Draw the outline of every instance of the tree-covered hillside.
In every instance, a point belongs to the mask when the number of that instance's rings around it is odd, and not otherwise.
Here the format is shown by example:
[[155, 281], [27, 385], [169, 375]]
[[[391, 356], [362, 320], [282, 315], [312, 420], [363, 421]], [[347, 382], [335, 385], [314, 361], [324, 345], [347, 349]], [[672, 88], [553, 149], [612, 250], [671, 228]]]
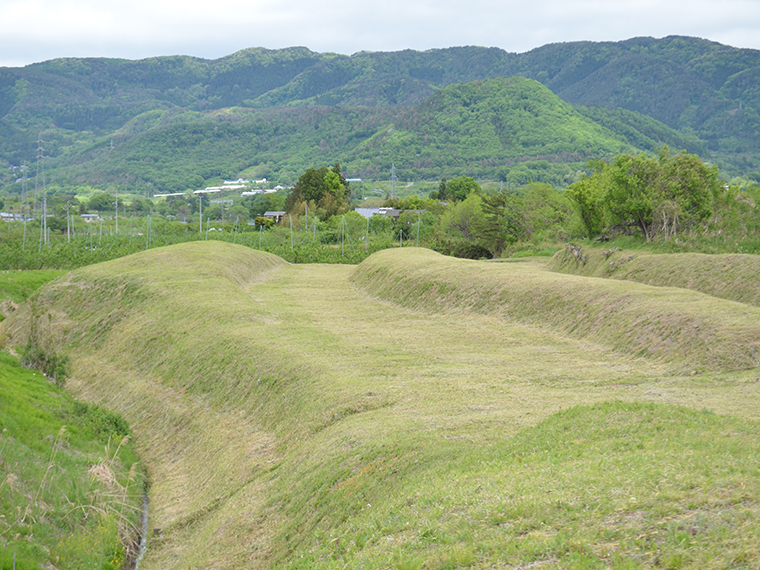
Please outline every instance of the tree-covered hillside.
[[434, 179], [444, 176], [468, 175], [519, 184], [540, 180], [563, 186], [573, 182], [588, 159], [611, 157], [623, 151], [652, 150], [665, 143], [685, 148], [697, 144], [657, 121], [630, 112], [621, 117], [598, 109], [594, 112], [607, 120], [608, 127], [588, 109], [572, 107], [534, 80], [517, 77], [456, 84], [441, 89], [421, 103], [410, 107], [372, 107], [324, 106], [290, 107], [256, 111], [240, 107], [207, 113], [191, 112], [176, 114], [156, 110], [139, 116], [112, 135], [87, 144], [70, 146], [61, 157], [50, 160], [50, 175], [60, 185], [85, 185], [96, 179], [141, 193], [153, 191], [182, 191], [203, 186], [209, 181], [243, 176], [294, 182], [303, 171], [315, 164], [341, 162], [349, 177], [386, 178], [393, 164], [404, 179]]
[[[607, 148], [610, 136], [634, 149], [651, 150], [664, 144], [698, 153], [734, 176], [760, 170], [760, 51], [734, 48], [700, 39], [674, 36], [662, 39], [636, 38], [621, 42], [551, 44], [519, 55], [495, 48], [461, 47], [426, 51], [360, 52], [351, 56], [315, 53], [303, 47], [274, 50], [251, 48], [214, 61], [184, 56], [159, 57], [136, 61], [91, 58], [53, 60], [20, 68], [0, 68], [0, 159], [14, 165], [33, 164], [41, 136], [51, 177], [64, 183], [80, 180], [98, 184], [145, 185], [156, 189], [190, 185], [252, 169], [293, 183], [305, 165], [340, 160], [357, 173], [386, 173], [392, 160], [403, 177], [437, 177], [446, 172], [505, 178], [505, 159], [522, 162], [540, 159], [573, 163], [598, 148]], [[534, 79], [576, 107], [577, 134], [545, 127], [558, 117], [549, 113], [527, 127], [514, 106], [470, 109], [439, 94], [445, 86], [516, 76]], [[545, 111], [537, 90], [539, 98], [527, 106]], [[175, 155], [197, 165], [189, 169]], [[518, 137], [508, 133], [511, 128], [523, 129]], [[598, 142], [587, 137], [605, 132]]]

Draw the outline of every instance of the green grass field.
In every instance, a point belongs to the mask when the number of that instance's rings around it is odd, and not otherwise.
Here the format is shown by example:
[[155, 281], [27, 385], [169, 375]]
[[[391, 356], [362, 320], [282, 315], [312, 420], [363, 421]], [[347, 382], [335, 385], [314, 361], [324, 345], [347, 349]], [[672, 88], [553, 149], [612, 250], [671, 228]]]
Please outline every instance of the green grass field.
[[[274, 256], [221, 242], [196, 242], [158, 249], [77, 270], [41, 289], [35, 301], [46, 310], [40, 327], [57, 349], [70, 357], [72, 372], [66, 386], [76, 397], [106, 405], [124, 415], [134, 430], [134, 446], [149, 470], [152, 537], [141, 568], [399, 568], [757, 568], [760, 564], [760, 372], [758, 368], [760, 308], [690, 290], [555, 273], [538, 260], [501, 263], [463, 261], [412, 248], [379, 252], [360, 265], [291, 265]], [[6, 346], [24, 344], [30, 312], [25, 304], [2, 324]]]
[[11, 271], [0, 271], [0, 321], [1, 321], [16, 310], [17, 306], [28, 298], [37, 289], [42, 285], [55, 278], [65, 273], [65, 271], [53, 270]]

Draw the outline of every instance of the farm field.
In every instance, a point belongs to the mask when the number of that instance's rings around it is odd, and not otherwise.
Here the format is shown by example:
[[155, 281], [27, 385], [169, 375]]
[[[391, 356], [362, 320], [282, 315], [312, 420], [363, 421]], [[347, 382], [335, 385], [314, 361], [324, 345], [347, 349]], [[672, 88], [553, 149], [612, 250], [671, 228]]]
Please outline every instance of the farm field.
[[[110, 407], [130, 421], [134, 447], [149, 471], [151, 540], [140, 568], [758, 568], [760, 557], [760, 307], [714, 297], [693, 290], [555, 273], [541, 260], [497, 263], [458, 260], [415, 248], [380, 251], [359, 265], [290, 265], [278, 257], [222, 242], [195, 242], [158, 249], [84, 268], [58, 278], [35, 295], [48, 343], [72, 359], [67, 389], [76, 397]], [[25, 303], [2, 324], [7, 346], [25, 342], [31, 312]]]

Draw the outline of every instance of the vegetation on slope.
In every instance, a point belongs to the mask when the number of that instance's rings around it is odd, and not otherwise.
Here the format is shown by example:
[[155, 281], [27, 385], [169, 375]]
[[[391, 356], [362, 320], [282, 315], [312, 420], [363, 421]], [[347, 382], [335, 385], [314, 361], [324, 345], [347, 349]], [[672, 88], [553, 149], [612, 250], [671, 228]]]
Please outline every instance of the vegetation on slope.
[[691, 289], [716, 297], [760, 307], [760, 284], [757, 278], [760, 273], [760, 257], [753, 255], [731, 254], [704, 254], [692, 253], [670, 254], [654, 254], [645, 251], [627, 250], [614, 247], [603, 249], [598, 247], [582, 250], [579, 255], [584, 260], [580, 262], [575, 254], [567, 249], [559, 251], [552, 257], [549, 266], [552, 270], [580, 275], [627, 280], [650, 285]]
[[[56, 345], [71, 355], [73, 374], [68, 385], [75, 394], [116, 407], [130, 420], [152, 477], [151, 518], [154, 532], [142, 568], [220, 567], [327, 568], [478, 568], [540, 564], [550, 568], [702, 568], [756, 565], [760, 493], [756, 457], [758, 392], [754, 371], [726, 376], [676, 377], [672, 361], [667, 367], [595, 344], [566, 338], [543, 312], [528, 327], [489, 309], [497, 304], [494, 276], [518, 299], [522, 282], [559, 289], [580, 278], [553, 274], [529, 263], [466, 263], [422, 251], [406, 250], [380, 253], [358, 267], [286, 264], [274, 257], [222, 242], [199, 242], [158, 249], [82, 269], [44, 289], [39, 299], [50, 311]], [[448, 281], [450, 290], [421, 292], [417, 310], [398, 304], [400, 285], [374, 298], [349, 283], [381, 266], [391, 268], [385, 282]], [[12, 342], [23, 342], [29, 312], [23, 307], [7, 323]], [[600, 280], [584, 279], [583, 288], [615, 304], [615, 291]], [[673, 405], [735, 414], [741, 420]], [[630, 294], [645, 297], [651, 287]]]
[[[443, 112], [432, 117], [445, 131], [416, 132], [409, 126], [435, 107], [437, 92], [451, 85], [521, 76], [540, 82], [570, 104], [586, 106], [578, 112], [632, 147], [650, 151], [664, 144], [698, 153], [705, 159], [719, 164], [734, 176], [758, 172], [758, 101], [754, 78], [759, 56], [757, 50], [741, 50], [694, 38], [671, 37], [662, 39], [640, 38], [614, 43], [581, 42], [549, 45], [524, 54], [509, 54], [501, 50], [472, 47], [417, 52], [359, 53], [350, 57], [315, 53], [301, 47], [278, 50], [250, 49], [213, 61], [180, 56], [132, 61], [100, 59], [60, 59], [16, 69], [0, 70], [0, 155], [12, 165], [29, 164], [37, 154], [37, 138], [43, 133], [47, 170], [61, 183], [113, 184], [125, 189], [172, 191], [247, 172], [288, 183], [327, 154], [327, 163], [342, 162], [351, 176], [375, 177], [395, 164], [404, 178], [473, 174], [495, 178], [503, 175], [504, 159], [535, 162], [542, 154], [553, 163], [577, 162], [574, 156], [602, 143], [588, 139], [588, 123], [560, 141], [515, 116], [498, 114], [495, 122], [485, 122], [485, 131], [493, 126], [504, 140], [516, 125], [524, 131], [526, 149], [514, 145], [507, 154], [491, 143], [492, 134], [466, 124], [450, 126], [453, 115]], [[568, 174], [568, 168], [545, 172], [534, 164], [518, 181], [558, 181]], [[407, 141], [391, 136], [384, 149], [378, 142], [390, 128], [412, 131]], [[435, 150], [455, 151], [443, 169], [434, 170]], [[486, 134], [484, 148], [472, 147], [472, 137]], [[401, 142], [407, 143], [403, 153], [387, 154]], [[404, 109], [422, 104], [427, 108], [407, 115]], [[530, 109], [542, 109], [541, 98], [529, 102]], [[426, 134], [437, 138], [431, 143], [417, 141]], [[550, 147], [537, 154], [537, 141]], [[578, 142], [568, 158], [566, 145]]]
[[[20, 366], [18, 359], [4, 351], [0, 351], [0, 429], [0, 547], [0, 569], [42, 568], [54, 563], [55, 567], [77, 569], [90, 565], [101, 568], [120, 568], [135, 557], [142, 530], [139, 524], [144, 485], [144, 471], [139, 465], [128, 441], [131, 430], [123, 418], [98, 406], [77, 402], [39, 373]], [[42, 285], [61, 275], [62, 271], [5, 271], [0, 282], [3, 315], [12, 313]]]
[[122, 418], [98, 406], [76, 402], [67, 394], [54, 386], [41, 373], [22, 368], [16, 359], [5, 352], [0, 353], [0, 449], [0, 569], [34, 569], [50, 567], [75, 570], [87, 567], [118, 569], [137, 553], [144, 482], [144, 475], [127, 441], [131, 430]]
[[742, 307], [688, 291], [602, 281], [591, 282], [584, 278], [557, 279], [530, 266], [493, 264], [475, 268], [472, 261], [441, 258], [439, 254], [423, 250], [408, 250], [403, 255], [390, 251], [379, 252], [359, 266], [353, 280], [376, 295], [410, 307], [433, 311], [462, 309], [506, 316], [540, 326], [550, 326], [571, 335], [588, 338], [626, 352], [709, 371], [751, 368], [760, 364], [760, 347], [755, 345], [760, 337], [759, 316], [754, 308]]
[[[110, 182], [131, 190], [146, 191], [148, 181], [156, 191], [178, 191], [200, 187], [210, 180], [237, 178], [238, 174], [295, 182], [298, 174], [328, 156], [341, 163], [352, 176], [375, 177], [387, 175], [393, 163], [406, 178], [434, 178], [441, 175], [475, 174], [520, 184], [536, 179], [562, 184], [565, 176], [580, 168], [585, 159], [607, 157], [634, 148], [612, 131], [577, 112], [537, 82], [523, 78], [493, 79], [446, 87], [415, 107], [394, 110], [375, 108], [312, 107], [255, 113], [248, 109], [231, 109], [202, 116], [188, 114], [146, 125], [144, 131], [128, 131], [81, 148], [70, 148], [78, 156], [53, 161], [53, 172], [59, 184], [91, 184], [107, 175]], [[642, 137], [655, 136], [661, 145], [664, 141], [642, 120]]]
[[[246, 350], [245, 327], [261, 323], [254, 318], [241, 287], [265, 271], [284, 263], [280, 258], [225, 244], [206, 242], [158, 249], [76, 271], [41, 293], [40, 302], [49, 307], [52, 321], [45, 330], [72, 358], [69, 385], [78, 395], [102, 402], [127, 415], [134, 429], [141, 434], [136, 444], [151, 476], [151, 521], [162, 533], [176, 535], [191, 531], [196, 539], [190, 554], [208, 556], [228, 545], [215, 543], [213, 536], [197, 539], [198, 526], [230, 524], [230, 514], [251, 521], [249, 512], [239, 510], [246, 500], [237, 496], [245, 486], [259, 485], [260, 466], [273, 462], [271, 436], [261, 428], [261, 418], [245, 418], [240, 408], [232, 406], [227, 414], [219, 410], [228, 400], [243, 398], [256, 386], [252, 373], [272, 377], [287, 370], [275, 347], [266, 348], [263, 343], [253, 352]], [[7, 329], [10, 344], [24, 344], [29, 330], [27, 307], [21, 307]], [[239, 509], [225, 514], [227, 522], [215, 520], [223, 505]], [[185, 391], [198, 396], [186, 400]], [[154, 554], [160, 557], [160, 548], [152, 547]], [[163, 553], [171, 558], [171, 546]], [[231, 357], [230, 350], [243, 358]], [[234, 558], [234, 549], [225, 553]]]
[[[397, 117], [393, 124], [359, 146], [342, 160], [361, 172], [377, 163], [377, 156], [383, 157], [380, 167], [392, 159], [411, 178], [423, 177], [429, 172], [439, 172], [446, 176], [468, 174], [522, 184], [537, 180], [561, 184], [564, 177], [573, 172], [573, 168], [590, 157], [609, 156], [631, 149], [619, 136], [580, 114], [537, 82], [519, 77], [506, 79], [490, 79], [445, 87], [420, 104]], [[539, 174], [542, 165], [545, 171]]]

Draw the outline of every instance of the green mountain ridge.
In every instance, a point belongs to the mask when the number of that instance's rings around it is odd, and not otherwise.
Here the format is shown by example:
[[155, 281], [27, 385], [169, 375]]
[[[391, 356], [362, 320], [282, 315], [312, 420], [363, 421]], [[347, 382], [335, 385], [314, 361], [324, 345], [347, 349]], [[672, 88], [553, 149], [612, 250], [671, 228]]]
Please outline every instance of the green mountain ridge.
[[[250, 48], [213, 61], [185, 56], [159, 57], [136, 61], [94, 58], [53, 60], [20, 68], [0, 68], [0, 158], [12, 164], [30, 163], [36, 154], [37, 138], [42, 137], [52, 179], [64, 184], [86, 179], [87, 183], [148, 186], [166, 189], [184, 188], [188, 181], [233, 176], [250, 169], [291, 184], [298, 168], [342, 160], [355, 174], [385, 173], [391, 161], [409, 179], [459, 173], [505, 179], [505, 159], [560, 161], [572, 171], [590, 150], [609, 148], [609, 136], [629, 145], [631, 150], [648, 150], [664, 144], [698, 153], [735, 176], [760, 169], [760, 51], [734, 48], [701, 39], [673, 36], [661, 39], [635, 38], [621, 42], [578, 42], [550, 44], [520, 55], [496, 48], [460, 47], [424, 51], [360, 52], [351, 56], [316, 53], [303, 47], [274, 50]], [[465, 121], [450, 133], [461, 142], [443, 141], [440, 129], [452, 119], [425, 111], [446, 86], [519, 76], [540, 82], [597, 125], [589, 131], [540, 138], [517, 117], [499, 117], [474, 128], [464, 113], [452, 113]], [[150, 160], [167, 164], [170, 170], [187, 170], [187, 165], [166, 162], [173, 153], [153, 145], [154, 154], [140, 151], [143, 163], [104, 165], [95, 149], [128, 144], [129, 149], [167, 133], [170, 137], [194, 123], [201, 123], [194, 137], [176, 136], [206, 148], [205, 157], [214, 158], [216, 166], [196, 168], [170, 186], [150, 168]], [[424, 133], [437, 141], [401, 150], [399, 132], [385, 148], [404, 155], [387, 159], [387, 152], [370, 156], [367, 150], [377, 147], [380, 132], [393, 127], [405, 131], [415, 122], [421, 130], [423, 117], [440, 130]], [[506, 152], [487, 135], [478, 153], [460, 152], [427, 160], [427, 151], [473, 147], [472, 138], [494, 129], [509, 139], [506, 125], [522, 127], [526, 147]], [[237, 136], [227, 124], [223, 145], [214, 137], [197, 138], [212, 120], [236, 124]], [[301, 125], [303, 117], [323, 117], [337, 129], [317, 137], [310, 119]], [[559, 141], [579, 143], [577, 149], [556, 151]], [[605, 139], [592, 143], [586, 139], [592, 130]], [[543, 173], [534, 169], [533, 178], [542, 179]], [[196, 154], [191, 148], [184, 148], [182, 155]], [[419, 140], [418, 132], [406, 141]]]
[[[339, 161], [351, 176], [380, 177], [394, 165], [411, 178], [463, 175], [487, 176], [517, 183], [543, 178], [560, 184], [589, 158], [606, 157], [643, 148], [653, 150], [659, 143], [688, 142], [663, 125], [645, 118], [634, 125], [628, 116], [628, 138], [599, 123], [588, 110], [581, 112], [533, 80], [516, 77], [451, 85], [440, 90], [418, 105], [403, 108], [324, 106], [295, 107], [256, 112], [246, 108], [227, 109], [205, 114], [156, 112], [133, 119], [113, 146], [105, 139], [80, 154], [76, 163], [60, 168], [59, 175], [81, 184], [97, 173], [107, 173], [126, 184], [130, 173], [139, 172], [157, 187], [180, 191], [202, 185], [206, 179], [234, 177], [239, 171], [279, 179], [292, 179], [311, 165], [329, 161]], [[609, 120], [613, 128], [621, 126], [623, 119]]]

